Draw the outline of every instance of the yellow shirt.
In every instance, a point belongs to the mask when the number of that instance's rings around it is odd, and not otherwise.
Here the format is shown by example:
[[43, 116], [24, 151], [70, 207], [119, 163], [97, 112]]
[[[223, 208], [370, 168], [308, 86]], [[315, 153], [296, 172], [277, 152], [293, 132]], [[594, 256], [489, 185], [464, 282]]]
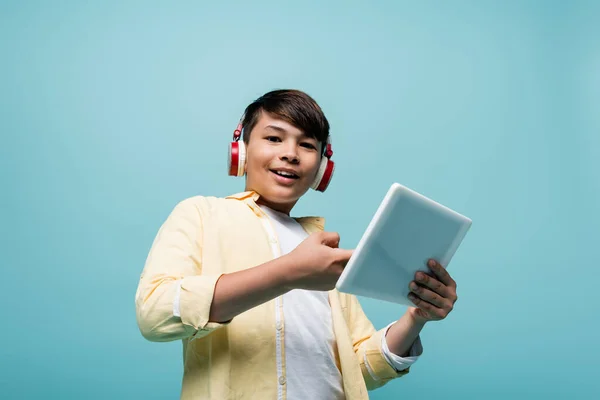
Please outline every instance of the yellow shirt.
[[[135, 298], [137, 321], [142, 334], [147, 340], [159, 342], [182, 340], [184, 371], [180, 399], [209, 399], [214, 400], [241, 399], [286, 399], [285, 360], [284, 354], [285, 326], [282, 310], [281, 296], [240, 314], [228, 323], [217, 323], [208, 321], [215, 285], [220, 275], [247, 269], [269, 261], [278, 256], [278, 244], [266, 215], [256, 204], [259, 195], [254, 192], [246, 192], [222, 198], [197, 196], [187, 199], [178, 204], [161, 227], [153, 243], [141, 276]], [[337, 348], [337, 362], [341, 372], [346, 400], [368, 399], [367, 391], [380, 387], [393, 379], [408, 373], [409, 369], [398, 372], [383, 358], [381, 345], [384, 329], [376, 331], [364, 313], [356, 297], [331, 289], [329, 296]], [[316, 217], [295, 218], [309, 234], [324, 230], [324, 219]]]

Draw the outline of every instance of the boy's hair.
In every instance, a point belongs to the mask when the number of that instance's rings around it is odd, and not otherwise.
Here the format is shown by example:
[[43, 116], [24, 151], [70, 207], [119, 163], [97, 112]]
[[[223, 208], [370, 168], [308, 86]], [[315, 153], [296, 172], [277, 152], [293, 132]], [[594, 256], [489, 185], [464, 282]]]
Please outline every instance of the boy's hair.
[[275, 90], [267, 93], [257, 99], [246, 108], [244, 117], [242, 122], [243, 128], [243, 142], [248, 143], [251, 132], [258, 121], [260, 116], [263, 111], [273, 115], [291, 124], [301, 130], [308, 136], [321, 142], [323, 151], [327, 148], [325, 145], [328, 137], [330, 128], [329, 123], [320, 107], [312, 97], [302, 91], [286, 89], [288, 90]]

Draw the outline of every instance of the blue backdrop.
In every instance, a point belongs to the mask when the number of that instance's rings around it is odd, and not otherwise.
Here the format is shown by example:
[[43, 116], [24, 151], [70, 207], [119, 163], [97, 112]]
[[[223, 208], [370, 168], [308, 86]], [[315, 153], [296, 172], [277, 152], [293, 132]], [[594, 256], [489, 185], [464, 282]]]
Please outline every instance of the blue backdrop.
[[[449, 267], [458, 284], [460, 300], [447, 320], [430, 324], [422, 333], [425, 354], [409, 375], [371, 393], [373, 399], [418, 398], [589, 398], [600, 393], [598, 377], [598, 270], [600, 172], [600, 3], [591, 1], [439, 1], [413, 2], [379, 1], [281, 2], [3, 1], [0, 6], [0, 156], [1, 262], [0, 397], [8, 399], [177, 399], [182, 371], [180, 342], [158, 344], [145, 341], [137, 330], [133, 301], [138, 279], [155, 233], [177, 201], [196, 194], [220, 196], [243, 190], [243, 180], [226, 177], [226, 147], [244, 106], [264, 92], [278, 87], [307, 90], [321, 104], [330, 120], [337, 166], [335, 178], [326, 194], [309, 193], [296, 209], [296, 214], [324, 214], [330, 230], [339, 231], [345, 248], [355, 246], [383, 195], [395, 180], [471, 217], [475, 223]], [[400, 316], [405, 308], [360, 298], [377, 329]]]

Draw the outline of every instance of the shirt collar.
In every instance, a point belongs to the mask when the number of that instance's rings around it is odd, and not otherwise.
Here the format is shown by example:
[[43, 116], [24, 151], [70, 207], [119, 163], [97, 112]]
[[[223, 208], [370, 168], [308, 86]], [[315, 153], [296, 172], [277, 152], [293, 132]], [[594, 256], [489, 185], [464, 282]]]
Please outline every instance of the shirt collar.
[[242, 192], [230, 195], [225, 198], [230, 199], [245, 200], [250, 199], [254, 202], [255, 202], [259, 199], [260, 195], [254, 191], [244, 191], [246, 192]]
[[[233, 199], [242, 201], [246, 203], [259, 217], [262, 213], [257, 204], [257, 200], [261, 197], [258, 193], [254, 191], [246, 191], [227, 196], [226, 199]], [[311, 226], [319, 230], [324, 230], [325, 223], [325, 219], [323, 217], [313, 216], [308, 216], [304, 217], [295, 217], [294, 219], [299, 223], [304, 226]]]

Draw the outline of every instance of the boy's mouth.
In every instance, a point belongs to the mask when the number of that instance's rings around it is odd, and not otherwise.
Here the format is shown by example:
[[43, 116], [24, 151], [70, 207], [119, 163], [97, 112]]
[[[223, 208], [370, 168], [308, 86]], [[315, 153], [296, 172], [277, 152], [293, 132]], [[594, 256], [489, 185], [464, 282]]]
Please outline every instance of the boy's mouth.
[[279, 176], [290, 179], [298, 179], [299, 177], [296, 173], [290, 170], [272, 169], [270, 171]]

